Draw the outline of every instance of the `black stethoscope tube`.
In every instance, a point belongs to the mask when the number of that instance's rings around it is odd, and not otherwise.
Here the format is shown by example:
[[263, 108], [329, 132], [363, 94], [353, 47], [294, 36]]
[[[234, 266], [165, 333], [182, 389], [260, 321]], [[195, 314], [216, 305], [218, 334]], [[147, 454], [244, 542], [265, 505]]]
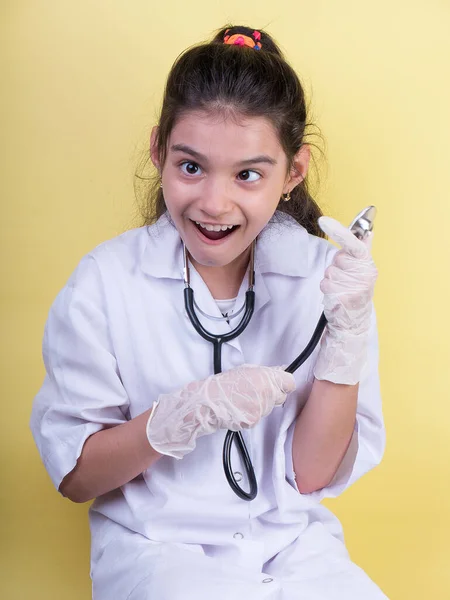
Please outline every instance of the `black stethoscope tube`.
[[309, 357], [312, 353], [319, 342], [327, 323], [327, 320], [323, 312], [317, 324], [317, 325], [309, 342], [305, 348], [301, 353], [285, 370], [287, 372], [293, 374]]
[[212, 334], [207, 331], [200, 322], [194, 310], [194, 295], [192, 287], [185, 287], [184, 292], [185, 308], [191, 322], [199, 335], [214, 345], [214, 374], [221, 373], [221, 352], [222, 344], [235, 338], [241, 334], [247, 326], [254, 312], [255, 294], [253, 290], [248, 290], [246, 293], [245, 312], [239, 324], [230, 332], [222, 334]]
[[[241, 498], [248, 501], [252, 500], [256, 497], [258, 488], [255, 473], [242, 436], [240, 432], [228, 431], [225, 440], [223, 450], [223, 462], [225, 475], [230, 486], [237, 495]], [[327, 323], [327, 320], [323, 312], [308, 344], [298, 357], [284, 370], [292, 375], [310, 356], [319, 342]], [[236, 441], [239, 450], [240, 450], [250, 485], [250, 492], [248, 493], [239, 486], [235, 478], [231, 468], [231, 449], [233, 441]]]
[[[251, 460], [249, 455], [243, 438], [241, 432], [228, 431], [225, 438], [223, 450], [223, 463], [225, 475], [230, 486], [233, 490], [241, 499], [248, 500], [253, 500], [256, 496], [258, 491], [256, 478]], [[253, 290], [248, 290], [246, 293], [245, 312], [240, 322], [234, 329], [227, 333], [221, 334], [212, 334], [207, 331], [200, 322], [194, 310], [194, 294], [193, 289], [189, 287], [185, 287], [184, 292], [184, 298], [186, 311], [191, 322], [197, 332], [203, 338], [213, 344], [213, 353], [214, 374], [221, 373], [221, 353], [223, 343], [232, 340], [241, 334], [247, 326], [254, 312], [255, 294]], [[244, 464], [251, 490], [247, 492], [240, 487], [235, 477], [231, 467], [231, 449], [233, 441], [235, 441], [241, 454]]]
[[[228, 431], [225, 438], [223, 450], [223, 465], [226, 478], [233, 491], [242, 499], [249, 501], [256, 497], [258, 489], [255, 473], [244, 440], [240, 431]], [[206, 330], [200, 322], [194, 310], [194, 293], [192, 287], [184, 287], [184, 298], [186, 311], [191, 322], [198, 334], [213, 345], [213, 354], [214, 374], [221, 373], [221, 353], [223, 344], [237, 337], [245, 330], [254, 312], [255, 294], [253, 290], [246, 291], [245, 312], [239, 324], [230, 332], [222, 334], [212, 334]], [[286, 371], [292, 374], [305, 362], [319, 342], [327, 322], [324, 314], [322, 313], [311, 340], [299, 356], [287, 367]], [[250, 486], [249, 492], [242, 489], [237, 482], [231, 467], [231, 449], [234, 440], [242, 457]]]

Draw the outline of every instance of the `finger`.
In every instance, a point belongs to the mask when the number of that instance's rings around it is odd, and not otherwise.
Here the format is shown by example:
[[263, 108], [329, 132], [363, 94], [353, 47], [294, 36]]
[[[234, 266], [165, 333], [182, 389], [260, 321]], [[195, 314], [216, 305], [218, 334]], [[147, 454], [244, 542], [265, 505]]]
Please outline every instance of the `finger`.
[[280, 367], [274, 367], [275, 375], [275, 380], [277, 385], [282, 392], [286, 394], [290, 393], [295, 390], [296, 386], [295, 378], [292, 374], [285, 371]]
[[318, 223], [320, 227], [328, 237], [340, 245], [348, 253], [357, 258], [367, 258], [370, 254], [369, 249], [365, 243], [357, 238], [350, 230], [333, 218], [323, 216], [319, 218]]
[[341, 277], [337, 280], [330, 278], [324, 278], [320, 284], [320, 289], [324, 295], [343, 295], [341, 294], [362, 295], [367, 291], [373, 289], [373, 281], [362, 281], [357, 278], [347, 274]]
[[335, 267], [341, 270], [351, 272], [359, 272], [369, 270], [371, 265], [374, 265], [372, 257], [370, 255], [365, 259], [356, 258], [344, 250], [342, 249], [336, 252], [330, 265]]

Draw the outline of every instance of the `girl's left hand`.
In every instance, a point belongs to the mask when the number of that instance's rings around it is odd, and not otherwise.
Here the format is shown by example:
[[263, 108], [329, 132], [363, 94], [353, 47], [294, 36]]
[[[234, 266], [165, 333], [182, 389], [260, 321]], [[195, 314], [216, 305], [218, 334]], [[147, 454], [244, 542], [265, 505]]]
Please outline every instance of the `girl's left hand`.
[[357, 384], [360, 380], [362, 371], [366, 361], [374, 288], [378, 273], [370, 253], [373, 233], [364, 241], [359, 240], [352, 232], [336, 220], [329, 217], [320, 217], [319, 226], [329, 237], [343, 248], [336, 253], [331, 264], [326, 270], [320, 287], [324, 295], [323, 301], [325, 315], [328, 322], [314, 370], [314, 377], [342, 384]]

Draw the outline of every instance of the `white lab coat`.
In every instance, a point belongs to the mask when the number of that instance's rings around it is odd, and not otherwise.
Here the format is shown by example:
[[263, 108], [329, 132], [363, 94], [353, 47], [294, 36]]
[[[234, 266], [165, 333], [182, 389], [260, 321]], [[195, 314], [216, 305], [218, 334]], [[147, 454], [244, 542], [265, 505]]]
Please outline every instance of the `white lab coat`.
[[[368, 365], [359, 387], [357, 422], [350, 447], [331, 485], [312, 494], [300, 494], [296, 486], [292, 462], [292, 441], [295, 419], [307, 399], [313, 382], [313, 369], [318, 349], [295, 374], [297, 387], [284, 404], [243, 435], [253, 463], [259, 487], [258, 497], [250, 503], [239, 499], [228, 486], [222, 467], [223, 430], [198, 439], [196, 450], [179, 460], [164, 456], [143, 474], [120, 488], [97, 498], [90, 509], [91, 547], [91, 572], [94, 600], [212, 600], [264, 600], [379, 600], [387, 597], [348, 556], [339, 520], [319, 502], [322, 498], [336, 496], [381, 461], [385, 442], [377, 367], [378, 349], [374, 314], [371, 331]], [[213, 373], [212, 346], [195, 332], [184, 310], [182, 244], [175, 228], [165, 215], [154, 226], [133, 229], [99, 246], [85, 256], [51, 308], [42, 345], [47, 375], [33, 405], [31, 428], [42, 458], [56, 488], [74, 467], [87, 437], [107, 426], [117, 425], [146, 411], [160, 394], [178, 389], [189, 381], [202, 379]], [[244, 334], [223, 346], [223, 371], [244, 363], [287, 366], [307, 344], [322, 312], [322, 296], [319, 285], [336, 249], [329, 242], [309, 234], [293, 220], [276, 213], [282, 222], [270, 221], [257, 240], [255, 261], [255, 313]], [[191, 282], [198, 305], [208, 314], [220, 316], [219, 309], [199, 274], [191, 267]], [[204, 326], [217, 332], [230, 331], [227, 322], [215, 322], [199, 315]], [[243, 304], [248, 283], [244, 278], [235, 306]], [[234, 472], [245, 472], [235, 449], [232, 462]]]

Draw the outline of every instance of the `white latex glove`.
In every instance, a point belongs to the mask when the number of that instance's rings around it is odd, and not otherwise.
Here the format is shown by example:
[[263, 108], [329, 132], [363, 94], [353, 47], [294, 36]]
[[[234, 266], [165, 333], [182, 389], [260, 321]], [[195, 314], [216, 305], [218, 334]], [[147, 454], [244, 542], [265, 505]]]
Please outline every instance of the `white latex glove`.
[[318, 222], [320, 227], [328, 236], [343, 247], [335, 255], [331, 265], [325, 270], [325, 277], [322, 281], [320, 287], [323, 294], [324, 312], [328, 322], [326, 329], [321, 341], [321, 345], [314, 370], [314, 376], [319, 379], [341, 384], [358, 384], [367, 359], [368, 338], [372, 309], [372, 300], [378, 272], [370, 253], [372, 234], [364, 241], [359, 240], [351, 231], [334, 219], [327, 217], [320, 217]]
[[225, 372], [211, 376], [204, 380], [191, 382], [176, 392], [160, 395], [147, 422], [147, 437], [152, 447], [160, 453], [180, 459], [195, 448], [197, 437], [210, 434], [219, 429], [224, 429], [236, 431], [254, 426], [263, 417], [269, 414], [274, 407], [285, 403], [286, 395], [295, 389], [295, 381], [293, 375], [285, 372], [282, 367], [271, 367], [252, 365], [243, 365]]

